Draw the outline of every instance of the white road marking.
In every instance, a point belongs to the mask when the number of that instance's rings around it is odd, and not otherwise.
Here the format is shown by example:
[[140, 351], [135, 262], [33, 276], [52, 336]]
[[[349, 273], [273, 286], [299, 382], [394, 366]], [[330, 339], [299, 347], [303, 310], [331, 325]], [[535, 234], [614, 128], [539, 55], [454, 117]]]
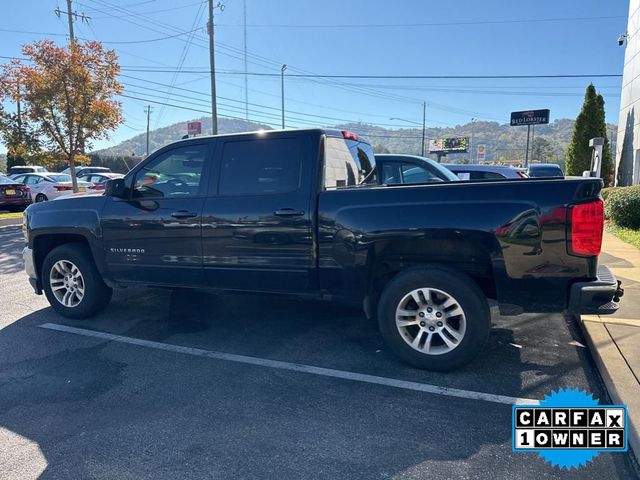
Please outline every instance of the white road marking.
[[45, 329], [69, 333], [111, 341], [185, 354], [257, 366], [297, 372], [398, 388], [432, 394], [511, 405], [516, 404], [537, 405], [540, 401], [533, 399], [513, 397], [439, 386], [353, 372], [261, 358], [207, 350], [203, 349], [176, 345], [141, 339], [52, 323], [46, 323], [39, 326]]

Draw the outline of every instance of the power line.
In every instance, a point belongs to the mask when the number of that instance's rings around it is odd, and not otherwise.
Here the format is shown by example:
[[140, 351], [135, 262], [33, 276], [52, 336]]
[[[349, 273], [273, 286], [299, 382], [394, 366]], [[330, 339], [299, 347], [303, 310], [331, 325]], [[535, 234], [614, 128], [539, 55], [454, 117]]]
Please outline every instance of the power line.
[[[172, 91], [179, 75], [179, 71], [182, 67], [185, 61], [193, 39], [195, 30], [194, 27], [199, 23], [204, 12], [204, 3], [199, 7], [193, 22], [192, 29], [183, 47], [178, 64], [178, 72], [174, 73], [171, 80], [168, 92], [167, 91], [165, 101], [168, 101], [171, 96]], [[155, 126], [157, 127], [164, 113], [164, 107], [162, 107], [155, 121]]]
[[[186, 4], [174, 7], [157, 10], [149, 11], [144, 11], [145, 15], [152, 15], [158, 13], [162, 13], [170, 11], [181, 10], [185, 8], [203, 3], [203, 1], [199, 0], [199, 1]], [[109, 18], [112, 16], [107, 15], [103, 16], [94, 16], [93, 19], [102, 19]], [[132, 6], [130, 5], [129, 7], [125, 6], [121, 6], [121, 8], [128, 8]], [[113, 18], [123, 18], [118, 16]], [[76, 3], [82, 4], [80, 1]], [[151, 3], [149, 2], [141, 2], [144, 3]], [[87, 8], [92, 8], [91, 6]], [[156, 0], [151, 0], [154, 1]]]
[[[319, 115], [287, 109], [285, 113], [290, 114], [299, 115], [305, 117], [310, 117], [309, 121], [314, 118], [322, 120], [351, 123], [360, 123], [357, 120], [335, 117]], [[162, 90], [149, 87], [122, 82], [127, 87], [144, 89], [145, 92], [126, 90], [130, 92], [141, 95], [146, 95], [151, 97], [162, 98], [162, 97], [147, 92], [153, 92], [166, 93]], [[205, 99], [196, 98], [192, 96], [173, 93], [174, 96], [194, 101], [190, 102], [182, 101], [185, 103], [200, 106], [205, 106]], [[251, 107], [279, 112], [281, 108], [255, 103], [250, 103]], [[375, 125], [396, 128], [400, 128], [404, 125], [375, 122]], [[228, 97], [219, 96], [220, 99], [241, 104], [245, 103], [241, 100], [238, 100]], [[187, 89], [182, 89], [206, 97], [209, 95], [203, 93]], [[219, 104], [231, 108], [242, 108], [238, 106], [221, 103]], [[260, 114], [265, 112], [256, 112]], [[268, 115], [274, 115], [274, 113]]]
[[127, 41], [116, 41], [100, 40], [101, 43], [108, 44], [134, 44], [149, 43], [171, 39], [173, 39], [182, 36], [191, 34], [197, 31], [202, 29], [202, 26], [194, 29], [187, 31], [182, 32], [172, 35], [150, 39], [139, 40]]
[[[623, 74], [546, 74], [516, 75], [375, 75], [377, 74], [363, 75], [331, 74], [308, 74], [302, 73], [298, 74], [292, 73], [287, 77], [326, 79], [326, 78], [335, 79], [418, 79], [549, 79], [572, 78], [620, 78]], [[121, 70], [132, 71], [166, 73], [176, 72], [176, 69], [163, 69], [152, 67], [147, 68], [145, 67], [123, 66]], [[202, 74], [208, 72], [200, 67], [187, 67], [180, 72], [191, 74]], [[280, 73], [260, 72], [247, 72], [246, 74], [251, 76], [280, 77]], [[246, 72], [236, 71], [220, 71], [219, 73], [226, 75], [244, 75]]]
[[[129, 98], [131, 99], [153, 104], [162, 105], [173, 108], [206, 114], [210, 114], [209, 110], [183, 106], [169, 103], [132, 95], [124, 94], [119, 94], [120, 97]], [[403, 138], [411, 138], [411, 135], [397, 135], [391, 134], [385, 135], [367, 134], [363, 134], [363, 136], [394, 138], [402, 139]], [[265, 120], [255, 119], [250, 119], [252, 122], [278, 128], [280, 126], [278, 120], [270, 122]], [[221, 117], [239, 120], [244, 120], [244, 118], [236, 116], [224, 114], [218, 114]], [[309, 125], [312, 127], [322, 128], [316, 123], [305, 121], [298, 121], [297, 123]], [[243, 112], [242, 107], [237, 107], [239, 112]], [[274, 118], [279, 118], [276, 114]], [[421, 135], [416, 137], [421, 138]]]
[[[593, 17], [573, 17], [530, 19], [479, 20], [467, 21], [441, 22], [417, 23], [397, 23], [375, 24], [357, 23], [359, 24], [333, 24], [329, 25], [325, 24], [247, 24], [247, 27], [254, 28], [285, 28], [306, 29], [310, 28], [333, 29], [347, 28], [351, 29], [356, 28], [396, 28], [419, 27], [437, 27], [460, 26], [483, 25], [513, 24], [534, 23], [565, 22], [588, 21], [594, 21], [626, 19], [628, 17], [622, 16], [595, 16]], [[233, 24], [220, 24], [219, 27], [239, 27], [239, 25]]]

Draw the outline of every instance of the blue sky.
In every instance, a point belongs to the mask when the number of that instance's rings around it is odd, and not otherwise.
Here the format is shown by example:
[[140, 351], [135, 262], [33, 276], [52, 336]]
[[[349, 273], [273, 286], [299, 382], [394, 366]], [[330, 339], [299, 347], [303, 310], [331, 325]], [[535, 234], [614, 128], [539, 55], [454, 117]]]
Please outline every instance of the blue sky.
[[[288, 64], [287, 73], [366, 75], [471, 75], [622, 74], [624, 47], [617, 46], [617, 37], [626, 30], [628, 2], [620, 0], [453, 1], [381, 0], [358, 1], [246, 0], [248, 71], [258, 73], [279, 73], [281, 64]], [[524, 79], [318, 79], [288, 77], [286, 83], [287, 126], [333, 125], [343, 120], [361, 121], [399, 128], [412, 125], [395, 117], [420, 123], [423, 101], [428, 102], [427, 123], [430, 127], [463, 124], [474, 118], [506, 122], [511, 110], [550, 108], [552, 118], [573, 118], [578, 114], [585, 86], [591, 81], [605, 97], [608, 122], [617, 123], [622, 78]], [[101, 40], [119, 53], [126, 95], [208, 112], [208, 59], [206, 32], [206, 3], [196, 0], [74, 0], [74, 9], [89, 16], [91, 20], [74, 24], [77, 37]], [[216, 67], [220, 114], [244, 119], [244, 76], [233, 72], [243, 71], [243, 0], [224, 0], [224, 11], [216, 10]], [[19, 56], [21, 45], [44, 37], [66, 42], [67, 20], [54, 14], [56, 7], [66, 10], [65, 0], [25, 0], [4, 2], [0, 24], [0, 56]], [[280, 77], [249, 76], [249, 119], [279, 125]], [[145, 131], [144, 101], [123, 97], [125, 123], [100, 148]], [[199, 117], [205, 113], [153, 104], [151, 128]], [[158, 41], [150, 41], [172, 35], [178, 36]], [[182, 33], [196, 29], [192, 35]]]

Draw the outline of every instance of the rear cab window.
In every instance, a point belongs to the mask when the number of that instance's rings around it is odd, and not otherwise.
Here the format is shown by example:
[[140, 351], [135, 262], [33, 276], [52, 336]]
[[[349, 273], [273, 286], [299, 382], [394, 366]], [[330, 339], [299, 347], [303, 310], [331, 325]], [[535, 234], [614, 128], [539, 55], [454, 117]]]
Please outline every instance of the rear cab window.
[[354, 133], [344, 131], [342, 137], [326, 136], [324, 142], [324, 189], [330, 189], [352, 187], [377, 184], [377, 173], [373, 147]]

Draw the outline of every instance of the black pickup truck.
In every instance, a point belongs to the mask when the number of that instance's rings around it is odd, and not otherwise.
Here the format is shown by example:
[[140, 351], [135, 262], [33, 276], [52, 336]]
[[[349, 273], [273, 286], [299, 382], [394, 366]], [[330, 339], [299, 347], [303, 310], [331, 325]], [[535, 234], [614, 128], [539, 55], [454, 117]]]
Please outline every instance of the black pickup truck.
[[108, 305], [114, 287], [135, 285], [284, 294], [360, 304], [370, 318], [376, 318], [386, 343], [399, 357], [420, 368], [450, 370], [471, 360], [483, 347], [490, 331], [489, 299], [496, 299], [504, 315], [531, 312], [613, 313], [622, 290], [608, 268], [598, 265], [603, 224], [602, 180], [590, 178], [470, 182], [463, 181], [391, 186], [378, 183], [374, 154], [370, 144], [349, 131], [310, 129], [225, 135], [189, 139], [163, 147], [138, 165], [122, 179], [109, 180], [104, 194], [63, 199], [31, 205], [24, 214], [25, 268], [36, 293], [45, 293], [53, 309], [69, 319], [91, 317]]

